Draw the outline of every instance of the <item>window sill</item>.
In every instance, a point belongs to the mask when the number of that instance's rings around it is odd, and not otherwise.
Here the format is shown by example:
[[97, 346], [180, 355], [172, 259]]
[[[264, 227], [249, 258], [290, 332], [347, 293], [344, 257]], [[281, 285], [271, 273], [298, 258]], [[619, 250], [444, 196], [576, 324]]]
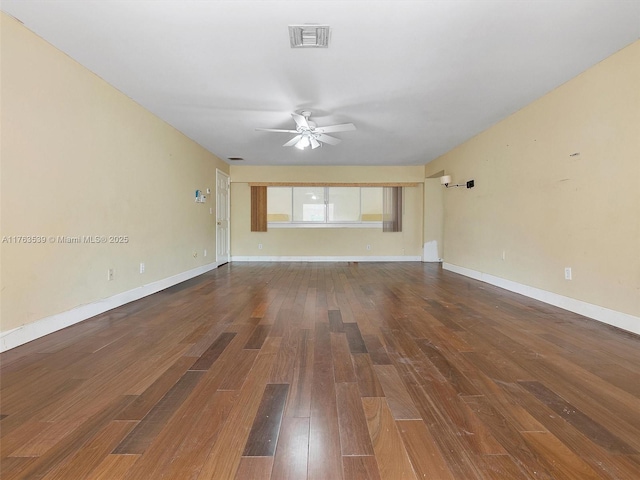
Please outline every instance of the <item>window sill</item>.
[[287, 229], [308, 228], [354, 228], [377, 229], [382, 229], [382, 222], [355, 222], [351, 223], [347, 222], [341, 223], [304, 223], [282, 222], [268, 222], [268, 230], [273, 228], [278, 229], [283, 228]]

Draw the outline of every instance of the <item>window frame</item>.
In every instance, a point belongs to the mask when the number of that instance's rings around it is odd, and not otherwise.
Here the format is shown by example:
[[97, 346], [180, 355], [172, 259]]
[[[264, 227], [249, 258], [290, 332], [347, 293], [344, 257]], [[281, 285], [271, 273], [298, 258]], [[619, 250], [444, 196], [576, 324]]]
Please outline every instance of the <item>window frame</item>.
[[[383, 221], [329, 221], [330, 188], [359, 188], [359, 216], [361, 219], [362, 213], [362, 188], [380, 188], [383, 196], [382, 187], [377, 185], [358, 186], [356, 185], [316, 185], [310, 184], [305, 186], [295, 185], [279, 185], [267, 186], [267, 198], [269, 188], [291, 188], [291, 220], [287, 221], [267, 221], [268, 228], [361, 228], [378, 229], [383, 227]], [[321, 222], [317, 221], [306, 221], [294, 220], [293, 216], [295, 199], [294, 188], [322, 188], [324, 195], [324, 214], [325, 220]]]

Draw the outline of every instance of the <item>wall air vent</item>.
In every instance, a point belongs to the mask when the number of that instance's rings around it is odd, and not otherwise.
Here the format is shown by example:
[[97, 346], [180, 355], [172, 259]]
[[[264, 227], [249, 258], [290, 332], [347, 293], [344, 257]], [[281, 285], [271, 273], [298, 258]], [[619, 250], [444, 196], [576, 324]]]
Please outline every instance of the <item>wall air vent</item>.
[[327, 48], [328, 46], [330, 34], [330, 27], [327, 25], [314, 25], [309, 24], [305, 25], [289, 25], [289, 32], [291, 48]]

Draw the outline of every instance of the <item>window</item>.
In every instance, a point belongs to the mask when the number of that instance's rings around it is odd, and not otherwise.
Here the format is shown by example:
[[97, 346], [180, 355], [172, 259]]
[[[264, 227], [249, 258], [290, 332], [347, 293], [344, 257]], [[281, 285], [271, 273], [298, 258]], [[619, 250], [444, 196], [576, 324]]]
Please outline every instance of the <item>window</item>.
[[270, 227], [287, 226], [285, 227], [376, 227], [382, 225], [383, 213], [383, 187], [333, 187], [305, 186], [303, 187], [267, 187], [267, 220]]
[[326, 217], [325, 188], [321, 187], [293, 187], [293, 201], [292, 205], [293, 213], [292, 218], [294, 222], [326, 222]]
[[265, 187], [267, 190], [267, 220], [269, 223], [274, 222], [292, 222], [292, 187]]
[[361, 222], [361, 188], [357, 187], [327, 187], [329, 200], [328, 205], [328, 216], [329, 222]]

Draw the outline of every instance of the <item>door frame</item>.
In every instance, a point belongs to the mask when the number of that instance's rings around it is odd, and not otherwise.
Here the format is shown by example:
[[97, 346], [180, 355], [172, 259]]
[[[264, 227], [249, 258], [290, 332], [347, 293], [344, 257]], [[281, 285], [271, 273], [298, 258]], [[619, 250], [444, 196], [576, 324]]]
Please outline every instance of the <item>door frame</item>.
[[[230, 175], [217, 168], [216, 169], [216, 210], [215, 214], [216, 240], [216, 247], [215, 251], [217, 268], [222, 265], [231, 261], [230, 244]], [[218, 198], [219, 178], [221, 177], [225, 177], [227, 181], [227, 199], [226, 206], [227, 208], [226, 215], [228, 223], [226, 231], [227, 233], [226, 237], [227, 253], [226, 259], [222, 260], [218, 257], [218, 243], [219, 229], [217, 228], [218, 216]]]

